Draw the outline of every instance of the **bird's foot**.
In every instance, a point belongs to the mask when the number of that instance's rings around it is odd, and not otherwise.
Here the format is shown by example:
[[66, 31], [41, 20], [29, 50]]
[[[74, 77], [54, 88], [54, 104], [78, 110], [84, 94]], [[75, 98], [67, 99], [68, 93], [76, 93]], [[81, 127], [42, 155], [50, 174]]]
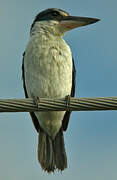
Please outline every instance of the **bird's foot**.
[[70, 97], [72, 96], [68, 95], [65, 97], [66, 103], [66, 107], [67, 109], [65, 110], [69, 111], [70, 107]]
[[37, 108], [39, 108], [40, 98], [37, 96], [33, 97], [34, 99], [35, 105], [36, 103]]

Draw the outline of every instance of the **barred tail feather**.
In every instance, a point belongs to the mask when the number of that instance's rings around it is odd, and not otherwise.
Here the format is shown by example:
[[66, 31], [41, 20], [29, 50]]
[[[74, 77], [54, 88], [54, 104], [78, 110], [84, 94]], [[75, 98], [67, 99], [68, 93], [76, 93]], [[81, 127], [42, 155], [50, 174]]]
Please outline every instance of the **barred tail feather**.
[[54, 140], [53, 140], [43, 131], [40, 132], [39, 135], [38, 153], [38, 159], [41, 165], [42, 169], [48, 172], [49, 173], [53, 172], [57, 169], [61, 171], [67, 168], [67, 159], [65, 150], [64, 141], [63, 132], [62, 127], [56, 136]]

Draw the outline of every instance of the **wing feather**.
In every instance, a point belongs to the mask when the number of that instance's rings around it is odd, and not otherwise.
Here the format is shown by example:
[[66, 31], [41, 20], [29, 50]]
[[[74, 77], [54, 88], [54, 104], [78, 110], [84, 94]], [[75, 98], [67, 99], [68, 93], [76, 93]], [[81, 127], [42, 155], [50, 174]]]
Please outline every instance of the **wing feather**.
[[[25, 80], [24, 66], [24, 62], [25, 52], [23, 54], [22, 69], [22, 73], [23, 85], [25, 96], [27, 98], [28, 98], [28, 94], [26, 89]], [[35, 112], [30, 112], [30, 115], [32, 119], [32, 121], [36, 130], [37, 130], [38, 133], [40, 129], [40, 126], [37, 118], [34, 113]]]
[[[72, 84], [71, 93], [71, 97], [74, 97], [75, 93], [75, 82], [76, 72], [75, 68], [74, 59], [72, 58], [73, 65], [72, 68]], [[63, 119], [62, 126], [64, 131], [66, 131], [68, 126], [69, 121], [71, 113], [71, 111], [66, 111], [66, 112]]]

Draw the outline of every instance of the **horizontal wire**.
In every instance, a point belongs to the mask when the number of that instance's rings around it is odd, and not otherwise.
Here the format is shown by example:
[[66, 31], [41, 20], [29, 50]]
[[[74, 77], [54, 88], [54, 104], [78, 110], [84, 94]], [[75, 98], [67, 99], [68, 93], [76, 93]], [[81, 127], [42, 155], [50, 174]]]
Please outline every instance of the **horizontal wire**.
[[20, 99], [0, 99], [0, 112], [25, 112], [44, 111], [88, 111], [107, 110], [117, 110], [117, 97], [108, 97], [84, 98], [75, 98], [71, 97], [69, 103], [67, 102], [66, 98], [56, 98], [52, 99], [46, 98], [39, 98], [39, 101], [37, 106], [37, 102], [33, 101], [35, 100], [30, 98]]

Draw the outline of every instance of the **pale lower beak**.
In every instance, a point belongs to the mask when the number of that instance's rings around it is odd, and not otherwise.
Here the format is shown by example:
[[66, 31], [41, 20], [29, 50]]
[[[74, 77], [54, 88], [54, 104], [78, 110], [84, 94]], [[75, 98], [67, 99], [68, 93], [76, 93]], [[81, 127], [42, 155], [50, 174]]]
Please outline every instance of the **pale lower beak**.
[[95, 18], [81, 17], [71, 16], [67, 16], [65, 17], [60, 21], [60, 25], [61, 25], [68, 29], [69, 30], [82, 26], [88, 25], [94, 23], [98, 22], [100, 19]]

